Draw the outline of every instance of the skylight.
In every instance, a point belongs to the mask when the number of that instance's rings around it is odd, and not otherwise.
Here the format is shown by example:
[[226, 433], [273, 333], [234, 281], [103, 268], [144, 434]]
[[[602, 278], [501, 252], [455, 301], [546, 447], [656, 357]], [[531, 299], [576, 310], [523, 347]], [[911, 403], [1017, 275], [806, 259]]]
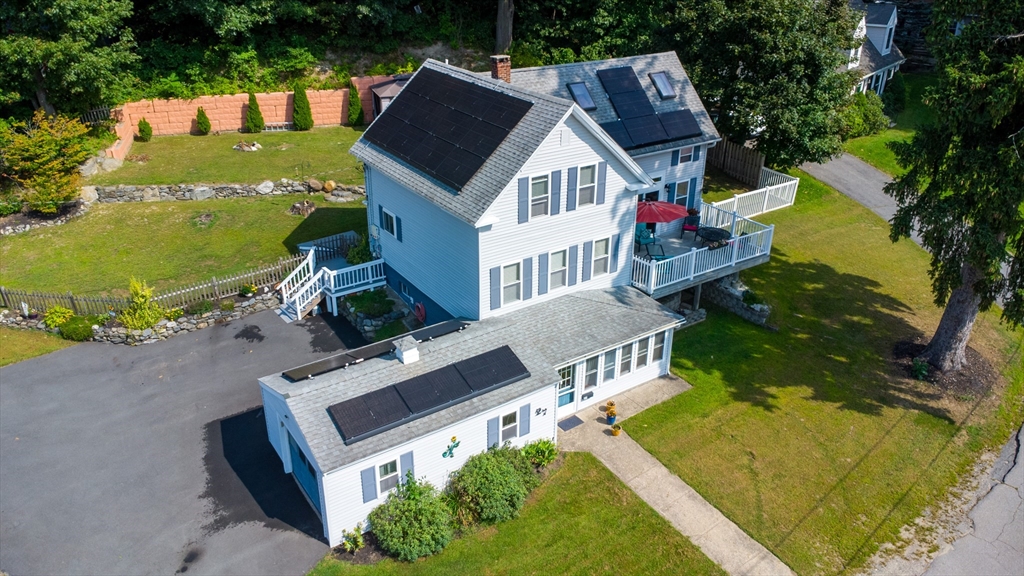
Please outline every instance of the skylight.
[[585, 83], [581, 82], [567, 84], [567, 86], [575, 102], [585, 111], [596, 110], [597, 106], [590, 93]]
[[677, 95], [668, 77], [666, 72], [655, 72], [648, 75], [654, 84], [661, 98], [666, 99], [675, 98]]

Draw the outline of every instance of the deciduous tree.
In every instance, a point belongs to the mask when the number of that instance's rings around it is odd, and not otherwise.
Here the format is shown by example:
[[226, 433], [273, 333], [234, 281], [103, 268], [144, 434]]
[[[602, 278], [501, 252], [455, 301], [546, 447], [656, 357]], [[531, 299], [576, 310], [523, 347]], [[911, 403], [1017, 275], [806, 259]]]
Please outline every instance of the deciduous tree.
[[[945, 307], [936, 331], [922, 356], [941, 371], [958, 370], [966, 364], [965, 351], [977, 314], [1005, 295], [1002, 318], [1015, 326], [1024, 322], [1024, 142], [1024, 3], [1020, 0], [981, 3], [958, 0], [940, 0], [935, 3], [928, 38], [937, 61], [938, 81], [924, 99], [934, 110], [937, 121], [920, 129], [910, 142], [890, 144], [906, 173], [885, 187], [899, 207], [892, 221], [891, 236], [894, 241], [917, 230], [931, 257], [930, 275], [936, 304]], [[969, 16], [960, 36], [949, 33], [951, 25]]]

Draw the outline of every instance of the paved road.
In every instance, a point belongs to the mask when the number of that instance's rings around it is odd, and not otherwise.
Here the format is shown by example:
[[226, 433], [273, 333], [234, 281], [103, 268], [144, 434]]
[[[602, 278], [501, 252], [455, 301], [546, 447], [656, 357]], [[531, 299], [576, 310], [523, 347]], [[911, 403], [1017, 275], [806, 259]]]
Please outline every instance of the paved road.
[[991, 489], [975, 506], [968, 515], [974, 526], [972, 531], [954, 542], [951, 549], [936, 558], [926, 572], [925, 576], [961, 576], [965, 575], [1008, 576], [1019, 576], [1024, 573], [1024, 429], [1021, 429], [1005, 446], [992, 472], [990, 481]]
[[257, 377], [316, 359], [361, 340], [351, 327], [340, 336], [317, 317], [287, 326], [272, 312], [265, 312], [151, 345], [133, 347], [88, 343], [0, 369], [0, 569], [14, 576], [30, 574], [303, 574], [327, 551], [319, 522], [267, 442]]

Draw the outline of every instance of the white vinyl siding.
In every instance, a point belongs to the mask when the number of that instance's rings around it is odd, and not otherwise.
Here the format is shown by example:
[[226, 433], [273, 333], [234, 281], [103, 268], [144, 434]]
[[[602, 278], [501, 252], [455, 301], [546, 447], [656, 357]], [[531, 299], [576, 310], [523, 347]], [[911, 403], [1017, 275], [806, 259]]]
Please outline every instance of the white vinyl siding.
[[[500, 315], [574, 291], [630, 285], [632, 245], [636, 196], [625, 187], [640, 181], [578, 121], [570, 116], [562, 126], [556, 127], [526, 163], [517, 177], [507, 184], [499, 197], [485, 213], [484, 218], [498, 220], [480, 229], [478, 276], [479, 318]], [[491, 269], [527, 259], [533, 258], [532, 275], [523, 274], [523, 280], [531, 282], [530, 299], [491, 309]], [[519, 223], [519, 179], [557, 172], [558, 194], [550, 193], [551, 201], [558, 200], [558, 211], [551, 204], [549, 215]], [[585, 206], [578, 206], [580, 180], [577, 172], [577, 207], [567, 211], [569, 169], [599, 164], [606, 161], [604, 203]], [[596, 238], [610, 238], [619, 235], [615, 257], [616, 271], [582, 282], [584, 243]], [[560, 288], [550, 282], [554, 268], [550, 258], [545, 271], [541, 269], [540, 255], [564, 252], [569, 260], [575, 245], [575, 260], [567, 262], [566, 287]], [[540, 273], [548, 274], [547, 292], [542, 294], [539, 289]], [[568, 146], [562, 146], [562, 130], [572, 131]], [[568, 285], [574, 269], [576, 284]], [[549, 183], [557, 180], [549, 177]]]
[[[401, 470], [400, 455], [413, 452], [415, 477], [426, 480], [442, 490], [451, 473], [459, 469], [470, 456], [487, 450], [487, 420], [515, 412], [518, 420], [518, 410], [528, 403], [531, 408], [530, 432], [511, 439], [512, 445], [519, 447], [542, 438], [555, 439], [555, 386], [548, 386], [543, 389], [472, 417], [333, 471], [323, 476], [322, 491], [325, 507], [326, 534], [330, 546], [337, 546], [342, 538], [342, 530], [353, 530], [359, 521], [366, 525], [369, 512], [385, 500], [386, 495], [379, 494], [377, 499], [363, 503], [360, 472], [372, 466], [377, 474], [376, 467], [392, 460], [399, 461], [399, 474]], [[453, 457], [447, 458], [441, 456], [452, 442], [453, 436], [461, 443], [453, 452]]]
[[[670, 150], [640, 156], [634, 159], [649, 174], [664, 173], [663, 180], [656, 189], [659, 193], [659, 200], [668, 202], [668, 195], [665, 186], [671, 183], [676, 183], [676, 202], [685, 206], [689, 183], [692, 178], [697, 178], [699, 182], [703, 182], [708, 145], [702, 143], [699, 158], [695, 161], [687, 161], [685, 152], [686, 148], [680, 150], [680, 159], [677, 165], [671, 166], [672, 151]], [[654, 235], [658, 237], [671, 237], [678, 238], [682, 230], [682, 219], [667, 223], [657, 223]], [[701, 201], [701, 187], [699, 187], [696, 201]], [[642, 194], [646, 191], [640, 191], [636, 194]]]
[[479, 234], [476, 229], [392, 180], [378, 170], [369, 170], [367, 181], [368, 213], [376, 220], [379, 204], [402, 218], [403, 242], [384, 232], [379, 234], [380, 249], [388, 265], [413, 285], [454, 316], [478, 320], [480, 305], [479, 260], [478, 256]]

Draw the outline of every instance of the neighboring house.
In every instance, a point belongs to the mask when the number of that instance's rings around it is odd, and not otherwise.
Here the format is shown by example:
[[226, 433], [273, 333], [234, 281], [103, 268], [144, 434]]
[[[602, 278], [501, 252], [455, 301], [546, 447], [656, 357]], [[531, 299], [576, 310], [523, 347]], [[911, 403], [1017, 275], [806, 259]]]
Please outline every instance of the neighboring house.
[[[382, 501], [408, 470], [440, 487], [472, 455], [504, 441], [516, 445], [557, 435], [557, 421], [669, 371], [673, 332], [687, 321], [655, 299], [768, 260], [773, 229], [699, 201], [706, 147], [720, 139], [674, 53], [511, 72], [507, 56], [492, 57], [493, 79], [428, 59], [350, 150], [364, 164], [371, 246], [379, 260], [358, 266], [317, 272], [315, 257], [289, 294], [326, 293], [328, 311], [336, 311], [335, 288], [385, 281], [401, 296], [426, 312], [426, 329], [260, 379], [269, 440], [324, 522], [325, 535], [332, 546]], [[733, 241], [716, 251], [679, 238], [679, 227], [661, 226], [665, 244], [682, 244], [681, 253], [659, 261], [634, 254], [637, 201], [649, 197], [701, 208], [707, 227], [730, 230]], [[295, 301], [294, 310], [303, 310], [308, 300]]]
[[372, 95], [373, 109], [373, 117], [375, 118], [381, 114], [398, 94], [411, 76], [410, 74], [395, 75], [392, 79], [376, 84], [370, 87]]
[[855, 89], [858, 92], [874, 91], [880, 96], [884, 91], [886, 83], [906, 60], [903, 54], [894, 43], [895, 30], [897, 23], [897, 8], [894, 3], [866, 2], [862, 0], [849, 0], [849, 5], [855, 14], [861, 14], [855, 33], [855, 38], [861, 42], [860, 46], [849, 51], [849, 62], [846, 69], [855, 70], [861, 78]]

